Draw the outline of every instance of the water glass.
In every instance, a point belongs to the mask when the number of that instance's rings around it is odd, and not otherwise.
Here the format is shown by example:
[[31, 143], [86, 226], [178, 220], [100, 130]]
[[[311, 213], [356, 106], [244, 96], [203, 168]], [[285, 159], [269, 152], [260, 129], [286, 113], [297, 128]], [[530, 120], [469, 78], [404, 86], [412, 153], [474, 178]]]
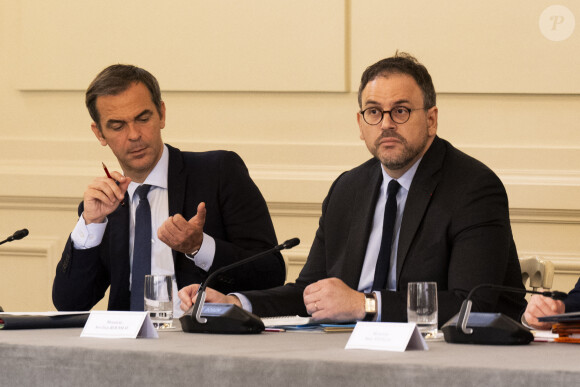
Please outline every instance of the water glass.
[[173, 296], [172, 277], [169, 275], [145, 275], [144, 298], [145, 311], [148, 311], [151, 319], [155, 328], [159, 330], [173, 327]]
[[436, 282], [408, 282], [407, 307], [407, 312], [408, 322], [412, 322], [416, 323], [419, 330], [426, 339], [433, 339], [437, 337], [438, 317], [437, 286]]

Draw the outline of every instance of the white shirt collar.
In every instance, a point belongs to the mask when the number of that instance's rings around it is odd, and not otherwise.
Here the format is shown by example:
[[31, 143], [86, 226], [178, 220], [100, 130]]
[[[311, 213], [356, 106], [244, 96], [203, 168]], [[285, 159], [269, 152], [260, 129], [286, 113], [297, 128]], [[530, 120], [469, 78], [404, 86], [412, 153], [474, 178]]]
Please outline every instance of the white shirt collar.
[[[166, 145], [164, 144], [162, 156], [153, 169], [142, 184], [148, 184], [154, 187], [158, 187], [162, 188], [167, 189], [168, 185], [168, 166], [169, 158], [168, 149]], [[131, 182], [128, 188], [128, 192], [132, 200], [135, 191], [141, 184], [139, 183]]]
[[[420, 162], [423, 158], [419, 158], [400, 178], [396, 179], [399, 184], [408, 191], [409, 191], [412, 181], [417, 170]], [[393, 178], [389, 176], [383, 167], [382, 163], [379, 163], [383, 176], [383, 183], [382, 188], [386, 193], [387, 185]]]

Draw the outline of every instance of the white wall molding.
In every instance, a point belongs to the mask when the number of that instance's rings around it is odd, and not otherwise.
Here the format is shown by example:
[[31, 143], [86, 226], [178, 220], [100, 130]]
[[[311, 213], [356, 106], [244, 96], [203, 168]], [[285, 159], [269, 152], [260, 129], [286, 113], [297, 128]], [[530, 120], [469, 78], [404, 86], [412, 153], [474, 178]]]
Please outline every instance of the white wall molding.
[[[369, 158], [368, 152], [359, 142], [347, 143], [314, 143], [252, 142], [238, 143], [218, 142], [168, 141], [182, 149], [201, 151], [212, 149], [229, 149], [237, 152], [241, 155], [268, 202], [306, 203], [320, 203], [326, 195], [331, 184], [343, 171], [351, 169]], [[6, 138], [0, 144], [0, 154], [4, 155], [0, 163], [0, 181], [10, 182], [0, 186], [0, 197], [42, 197], [65, 198], [79, 200], [87, 185], [94, 177], [102, 174], [101, 161], [106, 162], [110, 169], [118, 169], [118, 165], [109, 149], [95, 145], [95, 140], [72, 140], [59, 138], [33, 139]], [[580, 147], [500, 147], [467, 145], [459, 148], [488, 164], [505, 183], [512, 208], [580, 210], [580, 168], [576, 167]], [[526, 168], [522, 168], [522, 160], [526, 160]], [[24, 148], [30, 155], [21, 153]]]
[[510, 218], [512, 223], [524, 223], [547, 224], [580, 224], [580, 210], [565, 209], [561, 210], [557, 209], [527, 208], [510, 208]]
[[0, 210], [23, 210], [36, 211], [40, 210], [51, 211], [76, 211], [80, 202], [81, 198], [53, 197], [37, 197], [15, 196], [0, 196]]
[[[43, 304], [52, 305], [52, 285], [54, 277], [54, 270], [62, 252], [63, 242], [62, 237], [57, 237], [35, 236], [31, 235], [20, 241], [5, 244], [0, 247], [0, 268], [5, 264], [3, 261], [14, 260], [21, 262], [32, 260], [38, 262], [32, 265], [38, 269], [37, 274], [41, 273], [45, 287], [37, 294], [42, 294], [44, 298]], [[29, 274], [34, 274], [20, 271], [19, 267], [12, 266], [8, 271], [13, 275], [25, 277]], [[24, 294], [22, 298], [27, 299], [30, 297]], [[38, 303], [38, 300], [32, 300], [31, 303]], [[36, 284], [37, 288], [43, 284]], [[24, 267], [30, 267], [29, 264]]]

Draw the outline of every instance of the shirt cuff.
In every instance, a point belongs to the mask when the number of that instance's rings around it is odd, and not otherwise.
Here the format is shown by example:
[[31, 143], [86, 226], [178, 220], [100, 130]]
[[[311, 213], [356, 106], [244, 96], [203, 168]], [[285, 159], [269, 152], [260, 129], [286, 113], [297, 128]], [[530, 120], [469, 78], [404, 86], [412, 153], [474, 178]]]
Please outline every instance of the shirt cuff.
[[376, 306], [377, 310], [376, 319], [373, 321], [382, 321], [381, 318], [382, 317], [381, 314], [382, 309], [381, 306], [381, 293], [378, 291], [373, 291], [376, 297]]
[[203, 234], [203, 238], [201, 246], [198, 252], [193, 257], [187, 254], [186, 253], [186, 257], [193, 261], [198, 267], [207, 272], [208, 272], [212, 265], [215, 256], [216, 246], [215, 240], [210, 236], [204, 233]]
[[521, 324], [525, 326], [527, 328], [532, 330], [536, 328], [531, 327], [527, 322], [525, 319], [524, 314], [522, 314], [521, 319]]
[[81, 215], [75, 227], [71, 234], [71, 238], [74, 248], [80, 250], [89, 249], [100, 245], [102, 241], [108, 221], [107, 217], [103, 223], [92, 223], [87, 225], [81, 213]]
[[243, 309], [251, 313], [252, 313], [252, 307], [251, 303], [248, 298], [244, 295], [240, 293], [231, 293], [227, 295], [232, 295], [237, 297], [240, 301], [242, 305], [242, 309]]

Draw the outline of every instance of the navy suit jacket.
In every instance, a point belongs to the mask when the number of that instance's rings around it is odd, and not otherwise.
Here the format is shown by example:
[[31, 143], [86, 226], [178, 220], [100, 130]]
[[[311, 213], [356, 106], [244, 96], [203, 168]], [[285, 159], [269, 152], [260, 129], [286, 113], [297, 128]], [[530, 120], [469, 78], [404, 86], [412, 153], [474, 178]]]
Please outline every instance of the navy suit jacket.
[[568, 296], [564, 302], [565, 306], [565, 311], [566, 313], [571, 312], [580, 312], [580, 279], [579, 279], [574, 288], [568, 295]]
[[[176, 280], [179, 289], [190, 284], [203, 282], [212, 271], [273, 247], [277, 242], [272, 222], [264, 198], [250, 177], [247, 169], [241, 158], [236, 153], [224, 151], [197, 152], [183, 152], [168, 145], [169, 153], [168, 187], [169, 215], [182, 214], [187, 220], [196, 214], [198, 204], [203, 201], [206, 205], [207, 214], [204, 232], [215, 239], [216, 249], [214, 260], [209, 272], [203, 271], [181, 252], [173, 251]], [[110, 285], [108, 310], [130, 310], [129, 206], [119, 206], [109, 217], [102, 243], [97, 247], [85, 250], [76, 250], [69, 238], [57, 267], [53, 288], [53, 302], [58, 310], [88, 310], [101, 300]], [[285, 266], [281, 254], [273, 253], [252, 263], [222, 273], [210, 286], [223, 292], [254, 289], [263, 289], [284, 284]], [[79, 208], [79, 217], [83, 210], [82, 202]], [[127, 193], [124, 202], [130, 203]]]
[[[469, 290], [481, 283], [491, 283], [523, 288], [519, 263], [510, 225], [507, 195], [499, 178], [486, 166], [456, 149], [437, 136], [421, 161], [410, 187], [402, 219], [397, 256], [397, 291], [381, 290], [383, 321], [407, 322], [406, 307], [407, 283], [418, 281], [436, 281], [438, 287], [439, 323], [444, 323], [457, 313]], [[319, 226], [308, 259], [295, 284], [290, 284], [266, 291], [244, 292], [252, 304], [253, 312], [261, 316], [307, 314], [302, 297], [303, 290], [308, 285], [324, 278], [337, 277], [356, 290], [358, 286], [382, 178], [380, 161], [372, 159], [356, 168], [343, 174], [334, 182], [323, 204]], [[498, 294], [481, 290], [473, 299], [473, 311], [489, 311], [502, 312], [517, 319], [526, 306], [524, 295]]]

